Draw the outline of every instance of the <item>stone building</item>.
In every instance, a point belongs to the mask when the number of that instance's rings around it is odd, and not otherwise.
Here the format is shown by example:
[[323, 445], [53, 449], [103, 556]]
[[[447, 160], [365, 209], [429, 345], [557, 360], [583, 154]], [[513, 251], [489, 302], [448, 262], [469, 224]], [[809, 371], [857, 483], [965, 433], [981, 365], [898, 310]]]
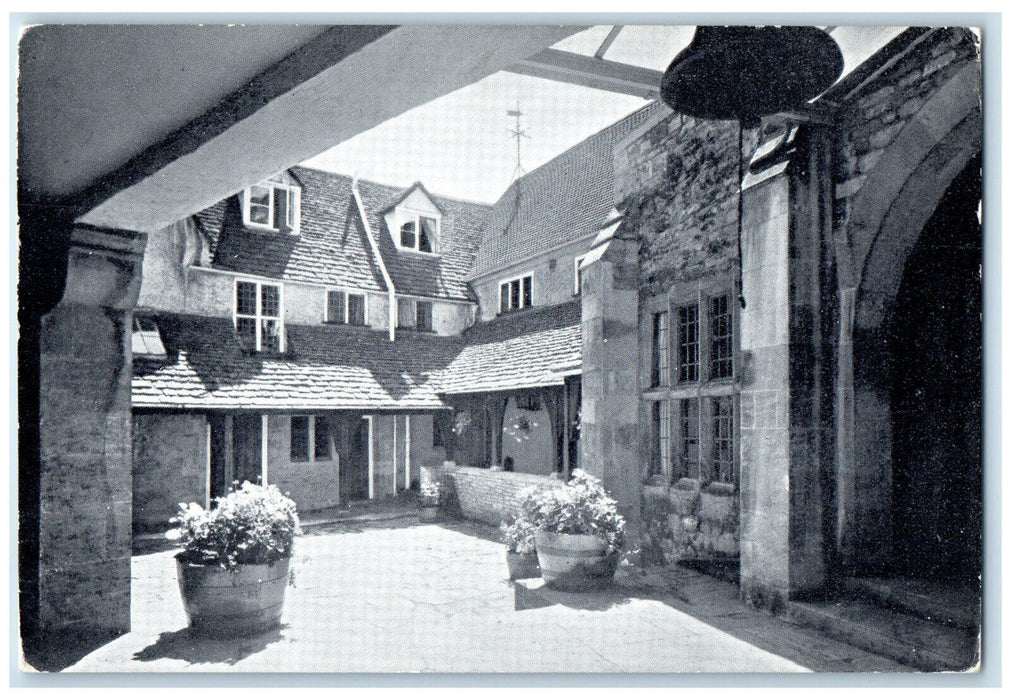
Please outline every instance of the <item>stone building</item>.
[[210, 207], [149, 238], [133, 331], [133, 524], [136, 532], [163, 527], [181, 501], [209, 502], [240, 480], [270, 482], [289, 493], [303, 512], [397, 493], [417, 483], [419, 466], [445, 460], [446, 409], [434, 380], [460, 348], [452, 340], [476, 318], [476, 300], [463, 278], [474, 257], [487, 206], [432, 196], [420, 183], [403, 190], [298, 166]]
[[[615, 147], [616, 205], [625, 217], [607, 246], [583, 274], [583, 457], [587, 468], [598, 471], [647, 534], [654, 528], [694, 555], [738, 555], [742, 593], [754, 603], [778, 607], [790, 599], [835, 590], [857, 576], [911, 576], [972, 587], [978, 592], [981, 555], [981, 86], [978, 37], [968, 29], [914, 28], [905, 31], [853, 69], [798, 115], [776, 115], [743, 134], [743, 153], [737, 154], [737, 123], [704, 121], [668, 112], [656, 115]], [[745, 160], [741, 248], [737, 247], [738, 156]], [[671, 502], [672, 518], [656, 517], [656, 503]]]

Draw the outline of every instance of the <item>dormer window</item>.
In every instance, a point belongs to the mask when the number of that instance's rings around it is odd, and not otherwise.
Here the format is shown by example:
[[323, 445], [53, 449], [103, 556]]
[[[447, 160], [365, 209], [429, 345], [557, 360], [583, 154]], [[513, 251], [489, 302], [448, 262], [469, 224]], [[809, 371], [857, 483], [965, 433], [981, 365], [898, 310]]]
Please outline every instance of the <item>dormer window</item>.
[[300, 213], [300, 188], [280, 181], [271, 180], [252, 186], [243, 192], [243, 219], [246, 226], [257, 229], [297, 233], [299, 232]]
[[439, 219], [426, 215], [406, 213], [407, 219], [401, 225], [398, 246], [402, 249], [428, 253], [437, 253]]
[[532, 272], [500, 283], [500, 314], [532, 306]]

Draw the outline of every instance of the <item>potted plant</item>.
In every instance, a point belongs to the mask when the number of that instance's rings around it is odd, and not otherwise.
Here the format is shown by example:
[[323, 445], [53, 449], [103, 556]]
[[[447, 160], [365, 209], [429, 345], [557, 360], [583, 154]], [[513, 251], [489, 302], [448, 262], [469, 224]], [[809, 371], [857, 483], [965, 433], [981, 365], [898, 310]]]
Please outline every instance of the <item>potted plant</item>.
[[598, 480], [581, 470], [575, 470], [569, 483], [533, 495], [524, 502], [523, 514], [536, 530], [535, 543], [541, 573], [548, 586], [565, 590], [583, 590], [606, 587], [610, 582], [615, 572], [623, 543], [625, 520], [618, 512], [616, 501], [609, 496]]
[[506, 548], [506, 559], [510, 580], [515, 580], [541, 577], [537, 556], [535, 540], [536, 528], [521, 513], [510, 522], [503, 522], [500, 526]]
[[425, 522], [434, 522], [438, 520], [440, 503], [442, 498], [442, 489], [441, 482], [437, 480], [431, 480], [422, 484], [421, 489], [421, 512], [420, 519]]
[[190, 626], [196, 632], [218, 636], [240, 636], [264, 631], [279, 626], [294, 537], [299, 530], [295, 504], [274, 486], [262, 486], [247, 482], [218, 500], [210, 511], [195, 503], [181, 504], [179, 514], [171, 520], [177, 527], [167, 533], [169, 538], [179, 540], [184, 550], [176, 555], [179, 586]]

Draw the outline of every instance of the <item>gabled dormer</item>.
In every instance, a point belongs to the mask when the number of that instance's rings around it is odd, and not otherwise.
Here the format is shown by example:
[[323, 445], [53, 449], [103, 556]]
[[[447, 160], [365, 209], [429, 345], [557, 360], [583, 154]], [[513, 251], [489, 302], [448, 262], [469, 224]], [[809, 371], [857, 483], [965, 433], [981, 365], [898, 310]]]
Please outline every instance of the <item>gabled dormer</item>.
[[393, 203], [382, 212], [388, 229], [398, 250], [417, 253], [435, 255], [440, 253], [441, 231], [443, 211], [423, 185], [418, 181], [409, 188]]
[[269, 179], [254, 185], [244, 190], [241, 196], [243, 224], [247, 227], [255, 230], [272, 231], [299, 235], [301, 214], [301, 183], [288, 172], [283, 172]]

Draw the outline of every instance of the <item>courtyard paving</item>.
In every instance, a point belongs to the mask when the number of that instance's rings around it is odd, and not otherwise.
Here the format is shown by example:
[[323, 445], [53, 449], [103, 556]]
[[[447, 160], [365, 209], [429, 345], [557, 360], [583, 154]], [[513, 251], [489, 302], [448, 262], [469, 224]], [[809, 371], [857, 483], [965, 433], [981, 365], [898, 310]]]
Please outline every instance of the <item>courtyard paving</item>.
[[190, 635], [177, 587], [173, 550], [134, 556], [132, 631], [86, 655], [65, 671], [96, 672], [524, 672], [588, 673], [603, 672], [714, 672], [903, 671], [907, 668], [742, 605], [733, 584], [684, 569], [667, 570], [660, 581], [621, 575], [608, 591], [566, 594], [545, 588], [540, 578], [513, 583], [507, 580], [503, 549], [492, 528], [463, 523], [418, 524], [416, 517], [394, 518], [312, 525], [297, 540], [293, 563], [294, 581], [287, 591], [281, 629], [239, 641], [204, 639]]

